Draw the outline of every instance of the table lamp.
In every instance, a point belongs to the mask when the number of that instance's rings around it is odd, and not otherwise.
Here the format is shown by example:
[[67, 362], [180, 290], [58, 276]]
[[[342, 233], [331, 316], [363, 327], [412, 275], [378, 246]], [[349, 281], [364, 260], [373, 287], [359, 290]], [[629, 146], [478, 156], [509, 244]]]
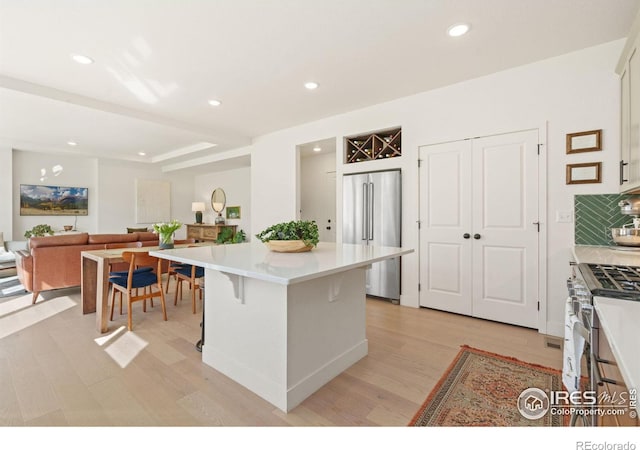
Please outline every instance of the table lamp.
[[204, 202], [192, 202], [192, 211], [196, 213], [195, 218], [196, 216], [196, 223], [201, 225], [202, 221], [202, 216], [203, 218], [202, 212], [205, 211], [205, 206]]

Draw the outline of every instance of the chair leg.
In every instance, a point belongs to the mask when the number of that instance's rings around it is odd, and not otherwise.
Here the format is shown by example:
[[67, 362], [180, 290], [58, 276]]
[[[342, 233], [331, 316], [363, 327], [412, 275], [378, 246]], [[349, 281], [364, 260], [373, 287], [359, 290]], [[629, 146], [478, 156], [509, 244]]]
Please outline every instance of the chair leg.
[[192, 309], [193, 314], [196, 314], [196, 284], [195, 280], [191, 280], [193, 281], [190, 284], [191, 289]]
[[167, 280], [165, 289], [165, 293], [168, 293], [169, 287], [170, 282], [172, 275], [173, 274], [169, 273], [167, 275]]
[[128, 322], [128, 330], [132, 332], [132, 304], [131, 300], [130, 293], [127, 293], [127, 302]]
[[177, 306], [178, 298], [182, 299], [182, 279], [177, 277], [176, 278], [176, 286], [174, 302], [174, 307], [176, 304]]
[[[114, 307], [115, 303], [115, 299], [116, 289], [112, 285], [111, 302], [110, 320], [113, 321]], [[122, 316], [122, 302], [121, 291], [120, 294], [120, 313]]]
[[35, 304], [40, 293], [40, 291], [34, 291], [33, 293], [32, 300], [32, 304]]
[[167, 316], [166, 307], [165, 296], [161, 285], [158, 286], [159, 290], [161, 299], [161, 306], [162, 308], [164, 321], [167, 321]]

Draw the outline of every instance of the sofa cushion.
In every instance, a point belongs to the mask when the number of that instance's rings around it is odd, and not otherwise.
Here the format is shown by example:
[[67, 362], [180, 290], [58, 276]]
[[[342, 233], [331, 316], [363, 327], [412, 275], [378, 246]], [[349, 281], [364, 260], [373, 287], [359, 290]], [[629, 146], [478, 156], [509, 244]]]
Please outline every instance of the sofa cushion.
[[34, 237], [30, 238], [29, 243], [31, 249], [37, 248], [48, 247], [72, 245], [87, 245], [89, 237], [88, 233], [76, 233], [78, 234], [59, 235], [39, 237]]
[[3, 234], [4, 233], [0, 232], [0, 263], [5, 263], [15, 261], [15, 256], [13, 252], [9, 251], [5, 248], [5, 244], [3, 238]]
[[0, 263], [6, 263], [15, 261], [16, 258], [14, 253], [10, 251], [4, 251], [4, 247], [1, 249], [3, 249], [0, 253]]
[[153, 232], [139, 232], [134, 234], [137, 236], [137, 240], [142, 241], [158, 241], [158, 238], [159, 239], [157, 234]]
[[112, 243], [133, 242], [138, 240], [135, 232], [131, 234], [93, 234], [89, 235], [89, 244], [103, 244]]

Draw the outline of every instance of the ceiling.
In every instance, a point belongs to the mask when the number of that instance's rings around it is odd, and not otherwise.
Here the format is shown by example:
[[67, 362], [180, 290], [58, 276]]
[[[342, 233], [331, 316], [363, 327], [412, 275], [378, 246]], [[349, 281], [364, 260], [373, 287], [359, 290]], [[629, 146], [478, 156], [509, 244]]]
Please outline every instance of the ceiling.
[[[93, 0], [0, 0], [0, 144], [22, 150], [69, 153], [159, 164], [164, 170], [198, 164], [215, 154], [250, 144], [252, 138], [266, 133], [499, 71], [628, 36], [640, 0], [371, 0]], [[471, 31], [458, 39], [446, 36], [447, 27], [456, 22], [470, 22]], [[84, 54], [95, 61], [85, 66], [72, 61], [70, 54]], [[310, 92], [302, 85], [313, 79], [320, 87]], [[210, 99], [222, 101], [220, 107], [207, 104]]]

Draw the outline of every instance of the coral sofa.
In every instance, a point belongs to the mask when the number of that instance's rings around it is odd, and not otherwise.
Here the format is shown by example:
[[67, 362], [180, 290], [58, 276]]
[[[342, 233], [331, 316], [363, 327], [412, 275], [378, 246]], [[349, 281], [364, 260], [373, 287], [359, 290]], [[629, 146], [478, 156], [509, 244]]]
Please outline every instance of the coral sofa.
[[33, 293], [32, 303], [35, 303], [40, 292], [44, 291], [81, 285], [81, 252], [114, 248], [141, 247], [158, 245], [158, 236], [150, 231], [124, 234], [93, 234], [83, 233], [30, 238], [29, 251], [16, 251], [16, 267], [19, 280], [27, 291]]

